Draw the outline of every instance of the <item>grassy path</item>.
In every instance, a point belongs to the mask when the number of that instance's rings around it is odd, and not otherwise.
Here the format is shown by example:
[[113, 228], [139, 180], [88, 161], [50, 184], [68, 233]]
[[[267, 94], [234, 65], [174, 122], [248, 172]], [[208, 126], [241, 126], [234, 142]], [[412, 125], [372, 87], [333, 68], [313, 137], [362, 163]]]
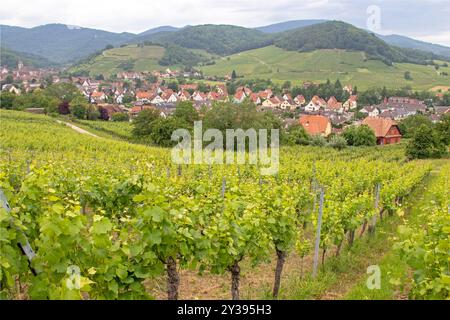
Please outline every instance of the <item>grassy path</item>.
[[[369, 290], [365, 284], [365, 281], [361, 281], [349, 289], [343, 298], [348, 299], [382, 299], [386, 300], [391, 299], [407, 299], [409, 288], [400, 284], [408, 282], [412, 275], [412, 271], [395, 250], [391, 247], [385, 256], [382, 257], [379, 264], [381, 271], [381, 288], [378, 290]], [[428, 189], [436, 181], [441, 169], [442, 164], [447, 160], [441, 160], [439, 161], [434, 161], [434, 168], [424, 185], [411, 195], [409, 201], [406, 205], [405, 215], [403, 219], [403, 224], [416, 228], [420, 228], [422, 224], [419, 214], [423, 206], [433, 200], [433, 194]]]
[[59, 123], [62, 124], [64, 124], [79, 133], [89, 135], [93, 137], [99, 138], [100, 137], [90, 132], [72, 124], [68, 122], [64, 122], [59, 120], [55, 120]]
[[[423, 204], [432, 200], [432, 194], [426, 190], [436, 179], [440, 171], [440, 167], [446, 160], [433, 161], [434, 169], [429, 176], [424, 179], [420, 186], [413, 191], [404, 204], [403, 214], [385, 217], [377, 225], [376, 233], [370, 236], [366, 233], [363, 237], [357, 239], [351, 248], [345, 248], [339, 257], [329, 257], [316, 280], [306, 277], [290, 277], [284, 284], [284, 290], [280, 296], [284, 299], [322, 299], [326, 300], [343, 299], [352, 299], [356, 300], [369, 299], [407, 299], [408, 288], [400, 286], [411, 276], [411, 271], [392, 248], [398, 236], [398, 226], [407, 224], [412, 226], [420, 224], [419, 213]], [[366, 285], [368, 277], [367, 268], [374, 265], [379, 266], [381, 273], [381, 289], [369, 290]]]

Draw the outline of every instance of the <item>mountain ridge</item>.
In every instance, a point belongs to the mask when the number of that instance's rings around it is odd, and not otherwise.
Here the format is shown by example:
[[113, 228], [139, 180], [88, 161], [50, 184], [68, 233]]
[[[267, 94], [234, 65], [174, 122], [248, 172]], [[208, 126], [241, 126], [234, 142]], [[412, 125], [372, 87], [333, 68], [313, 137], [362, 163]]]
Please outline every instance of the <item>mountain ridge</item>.
[[410, 49], [402, 48], [390, 45], [372, 33], [341, 21], [329, 21], [312, 25], [279, 33], [277, 37], [274, 41], [275, 45], [286, 50], [296, 50], [301, 52], [305, 52], [320, 49], [338, 49], [362, 51], [366, 53], [368, 59], [373, 59], [380, 60], [389, 65], [395, 62], [402, 62], [418, 64], [429, 64], [434, 60], [449, 60], [450, 58], [436, 55], [431, 52], [427, 52], [415, 49]]
[[[294, 20], [253, 28], [248, 28], [230, 25], [209, 25], [187, 26], [180, 28], [169, 26], [161, 26], [147, 30], [138, 34], [124, 32], [118, 33], [63, 24], [50, 24], [29, 28], [13, 26], [0, 25], [2, 33], [2, 45], [14, 51], [44, 57], [56, 65], [67, 64], [72, 64], [100, 51], [109, 45], [116, 47], [127, 44], [149, 41], [164, 44], [172, 43], [182, 47], [204, 49], [216, 54], [227, 55], [271, 44], [278, 41], [277, 38], [284, 37], [287, 33], [319, 25], [330, 21], [318, 19], [310, 20]], [[450, 58], [450, 47], [432, 44], [402, 36], [394, 35], [387, 36], [375, 35], [388, 44], [410, 49], [410, 54], [415, 54], [411, 49], [427, 51]], [[202, 33], [209, 33], [208, 37]]]
[[293, 20], [282, 22], [267, 25], [254, 28], [255, 29], [265, 33], [270, 33], [268, 34], [282, 32], [309, 26], [312, 25], [326, 22], [329, 20], [319, 19], [310, 19], [306, 20]]
[[153, 28], [147, 30], [143, 32], [137, 34], [137, 36], [144, 36], [154, 34], [161, 32], [174, 32], [179, 30], [180, 28], [175, 27], [168, 25], [164, 25], [166, 26], [160, 26]]
[[83, 58], [109, 45], [122, 45], [136, 36], [130, 33], [114, 33], [102, 30], [70, 26], [63, 24], [48, 24], [31, 28], [14, 27], [2, 25], [0, 26], [2, 33], [2, 45], [12, 50], [42, 56], [56, 63], [60, 64], [69, 63]]

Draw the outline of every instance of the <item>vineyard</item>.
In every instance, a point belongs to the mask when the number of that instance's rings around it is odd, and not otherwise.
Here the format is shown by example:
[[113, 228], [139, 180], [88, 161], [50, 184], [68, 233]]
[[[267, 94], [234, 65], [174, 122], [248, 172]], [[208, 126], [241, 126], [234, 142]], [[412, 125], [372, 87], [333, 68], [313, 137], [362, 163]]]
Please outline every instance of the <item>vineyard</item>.
[[412, 281], [412, 287], [411, 294], [413, 298], [420, 299], [442, 299], [450, 297], [450, 219], [449, 213], [450, 207], [449, 203], [450, 193], [449, 178], [450, 180], [450, 165], [448, 164], [441, 169], [443, 173], [437, 177], [437, 181], [432, 185], [430, 191], [434, 198], [420, 209], [421, 213], [420, 217], [424, 228], [402, 228], [400, 231], [402, 238], [396, 245], [402, 257], [415, 271]]
[[[122, 299], [183, 298], [178, 289], [185, 269], [200, 278], [215, 275], [229, 277], [228, 298], [239, 299], [243, 268], [258, 268], [272, 261], [276, 265], [272, 278], [271, 296], [276, 298], [283, 286], [282, 277], [286, 260], [293, 256], [301, 258], [315, 254], [315, 264], [323, 265], [327, 257], [340, 255], [344, 247], [351, 247], [356, 239], [377, 232], [377, 223], [381, 220], [390, 219], [402, 205], [402, 200], [433, 170], [429, 161], [405, 161], [402, 146], [355, 148], [338, 151], [330, 148], [310, 147], [281, 148], [280, 153], [280, 171], [275, 176], [260, 176], [258, 167], [250, 165], [175, 165], [170, 162], [170, 150], [80, 134], [48, 117], [0, 110], [0, 187], [9, 206], [0, 207], [1, 248], [0, 273], [2, 299]], [[448, 213], [448, 165], [436, 189], [436, 202], [423, 212], [429, 230], [410, 231], [410, 239], [397, 245], [416, 271], [420, 269], [412, 293], [415, 298], [448, 297], [449, 291], [448, 259], [450, 223]], [[149, 287], [148, 282], [161, 280], [165, 282], [163, 295]]]

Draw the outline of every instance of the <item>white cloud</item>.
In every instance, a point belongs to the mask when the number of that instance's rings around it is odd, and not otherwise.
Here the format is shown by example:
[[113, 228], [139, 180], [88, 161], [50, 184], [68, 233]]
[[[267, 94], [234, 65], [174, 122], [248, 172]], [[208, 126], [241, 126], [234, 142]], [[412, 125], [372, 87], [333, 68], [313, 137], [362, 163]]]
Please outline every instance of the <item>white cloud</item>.
[[432, 35], [412, 35], [413, 38], [427, 42], [445, 45], [450, 47], [450, 31], [446, 31], [448, 32], [437, 33]]
[[407, 35], [418, 34], [421, 30], [421, 39], [427, 38], [448, 44], [450, 40], [444, 36], [450, 29], [448, 16], [450, 8], [450, 0], [306, 0], [276, 0], [272, 1], [248, 0], [130, 0], [123, 1], [101, 0], [79, 0], [75, 1], [63, 0], [3, 0], [0, 9], [0, 23], [30, 27], [50, 23], [61, 23], [118, 32], [141, 32], [150, 28], [162, 25], [182, 26], [209, 23], [233, 24], [251, 27], [259, 26], [281, 21], [312, 18], [342, 20], [352, 23], [360, 27], [366, 27], [367, 14], [366, 10], [369, 5], [379, 5], [382, 11], [382, 28], [397, 33]]

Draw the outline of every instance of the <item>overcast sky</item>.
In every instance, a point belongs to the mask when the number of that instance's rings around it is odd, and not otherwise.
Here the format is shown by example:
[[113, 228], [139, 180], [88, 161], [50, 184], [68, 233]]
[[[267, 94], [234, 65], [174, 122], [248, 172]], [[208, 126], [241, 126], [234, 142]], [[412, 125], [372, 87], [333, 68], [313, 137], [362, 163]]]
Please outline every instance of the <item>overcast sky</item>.
[[[327, 19], [342, 20], [367, 29], [367, 21], [380, 21], [380, 24], [369, 24], [377, 27], [375, 31], [384, 34], [400, 34], [426, 41], [450, 46], [450, 0], [307, 0], [274, 0], [270, 1], [254, 0], [90, 0], [2, 0], [0, 7], [0, 24], [4, 24], [28, 27], [51, 23], [60, 23], [100, 29], [117, 32], [129, 32], [138, 33], [157, 26], [166, 25], [180, 26], [210, 23], [232, 24], [252, 27], [290, 20], [305, 19]], [[373, 5], [379, 7], [380, 16], [373, 10]], [[366, 12], [370, 6], [371, 16]]]

